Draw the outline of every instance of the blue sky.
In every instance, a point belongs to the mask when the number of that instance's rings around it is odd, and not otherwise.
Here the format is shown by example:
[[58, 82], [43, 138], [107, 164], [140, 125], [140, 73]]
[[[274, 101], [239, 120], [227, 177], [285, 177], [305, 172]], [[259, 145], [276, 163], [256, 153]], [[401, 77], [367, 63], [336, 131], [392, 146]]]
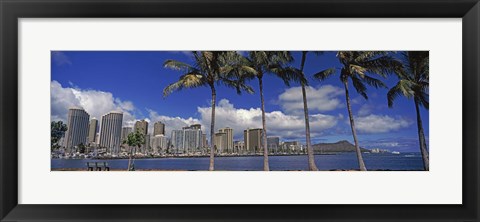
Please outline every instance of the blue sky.
[[[165, 86], [177, 80], [181, 72], [163, 68], [164, 61], [171, 59], [191, 63], [191, 58], [188, 52], [136, 51], [55, 51], [51, 53], [52, 83], [51, 89], [52, 111], [52, 120], [65, 120], [69, 106], [81, 106], [93, 117], [97, 118], [111, 110], [119, 110], [124, 112], [124, 126], [131, 126], [135, 120], [146, 119], [151, 122], [160, 121], [167, 123], [167, 137], [169, 131], [192, 123], [202, 123], [204, 132], [209, 132], [211, 92], [209, 88], [198, 88], [175, 92], [164, 99], [162, 92]], [[351, 87], [350, 93], [361, 147], [370, 148], [382, 148], [400, 151], [418, 151], [418, 140], [415, 109], [413, 101], [399, 96], [393, 108], [388, 108], [386, 96], [387, 89], [368, 88], [369, 101], [363, 99]], [[353, 142], [346, 109], [344, 89], [337, 76], [332, 76], [329, 80], [320, 82], [310, 78], [308, 94], [313, 143], [346, 140]], [[264, 93], [266, 104], [268, 136], [280, 136], [282, 140], [297, 140], [304, 141], [304, 128], [301, 92], [299, 84], [293, 84], [289, 87], [285, 86], [282, 81], [268, 74], [264, 79]], [[220, 86], [217, 89], [217, 106], [216, 129], [227, 126], [234, 128], [235, 140], [242, 139], [243, 128], [261, 127], [260, 104], [257, 79], [248, 83], [257, 91], [253, 94], [237, 95], [234, 90]], [[341, 68], [335, 52], [328, 52], [320, 56], [310, 53], [307, 58], [305, 72], [309, 78], [315, 72], [332, 67]], [[422, 109], [422, 118], [427, 138], [429, 134], [429, 125], [428, 110]], [[383, 81], [391, 88], [398, 79], [394, 76], [390, 76]], [[300, 62], [300, 52], [294, 52], [294, 66], [298, 67]]]

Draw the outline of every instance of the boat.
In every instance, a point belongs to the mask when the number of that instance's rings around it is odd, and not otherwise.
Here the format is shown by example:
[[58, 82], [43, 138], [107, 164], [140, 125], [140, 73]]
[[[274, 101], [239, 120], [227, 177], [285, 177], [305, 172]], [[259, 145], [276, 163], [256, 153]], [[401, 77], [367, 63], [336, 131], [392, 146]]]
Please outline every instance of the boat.
[[400, 154], [400, 152], [396, 151], [392, 151], [392, 154], [396, 154], [396, 155]]

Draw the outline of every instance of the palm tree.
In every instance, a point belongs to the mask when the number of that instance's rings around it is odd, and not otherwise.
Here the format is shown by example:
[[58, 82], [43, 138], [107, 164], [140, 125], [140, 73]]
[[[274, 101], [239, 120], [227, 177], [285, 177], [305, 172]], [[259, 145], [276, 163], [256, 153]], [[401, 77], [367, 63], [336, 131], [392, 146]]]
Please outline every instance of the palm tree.
[[[340, 74], [340, 80], [344, 86], [348, 113], [358, 161], [360, 170], [365, 171], [367, 170], [361, 152], [358, 141], [351, 104], [348, 85], [350, 79], [355, 89], [360, 95], [368, 100], [366, 84], [376, 88], [387, 88], [385, 84], [380, 80], [368, 75], [369, 74], [375, 74], [384, 77], [393, 72], [401, 68], [401, 63], [389, 55], [389, 52], [367, 51], [338, 51], [337, 56], [342, 66]], [[314, 74], [315, 79], [324, 80], [336, 72], [327, 70]]]
[[141, 147], [145, 142], [144, 134], [137, 130], [136, 132], [128, 134], [127, 138], [121, 143], [123, 144], [127, 144], [130, 149], [130, 152], [128, 166], [128, 171], [134, 170], [133, 162], [134, 162], [135, 155], [136, 151], [136, 147], [138, 147], [139, 150]]
[[[305, 88], [307, 84], [306, 78], [304, 72], [304, 68], [308, 52], [309, 51], [302, 51], [302, 55], [301, 59], [300, 68], [289, 67], [288, 66], [287, 71], [293, 72], [295, 73], [302, 78], [301, 85], [303, 99], [304, 109], [305, 126], [306, 140], [308, 159], [309, 170], [314, 171], [318, 171], [318, 168], [315, 163], [314, 154], [313, 149], [311, 143], [310, 130], [309, 117], [307, 99], [306, 88]], [[316, 52], [317, 54], [321, 54], [320, 52]]]
[[285, 66], [294, 60], [290, 52], [286, 51], [250, 51], [245, 59], [246, 60], [243, 64], [242, 68], [245, 72], [243, 73], [242, 78], [247, 79], [252, 79], [256, 78], [258, 79], [261, 104], [263, 133], [262, 134], [262, 142], [264, 158], [264, 170], [269, 171], [268, 151], [267, 142], [267, 133], [264, 98], [263, 91], [263, 78], [265, 74], [272, 74], [282, 79], [288, 87], [291, 81], [302, 81], [302, 77], [297, 74], [299, 73], [291, 72]]
[[211, 90], [211, 117], [210, 134], [211, 138], [210, 159], [209, 170], [214, 171], [214, 152], [216, 148], [214, 144], [215, 124], [216, 85], [220, 84], [237, 89], [237, 93], [241, 93], [242, 90], [252, 93], [253, 91], [251, 88], [243, 83], [240, 78], [236, 78], [233, 68], [241, 57], [236, 51], [203, 51], [199, 52], [195, 51], [192, 52], [194, 59], [193, 65], [173, 60], [168, 60], [164, 62], [164, 67], [176, 70], [184, 71], [184, 74], [180, 76], [178, 81], [165, 87], [163, 93], [165, 97], [174, 91], [183, 90], [181, 89], [188, 88], [209, 87]]
[[422, 121], [420, 113], [420, 105], [427, 109], [429, 108], [429, 102], [428, 100], [429, 96], [428, 92], [429, 84], [429, 51], [409, 51], [402, 54], [403, 69], [400, 70], [396, 73], [399, 79], [396, 85], [389, 90], [387, 94], [388, 106], [392, 108], [393, 103], [397, 96], [402, 95], [408, 98], [413, 98], [415, 106], [417, 118], [417, 125], [420, 148], [423, 160], [424, 170], [429, 171], [429, 156], [426, 144]]

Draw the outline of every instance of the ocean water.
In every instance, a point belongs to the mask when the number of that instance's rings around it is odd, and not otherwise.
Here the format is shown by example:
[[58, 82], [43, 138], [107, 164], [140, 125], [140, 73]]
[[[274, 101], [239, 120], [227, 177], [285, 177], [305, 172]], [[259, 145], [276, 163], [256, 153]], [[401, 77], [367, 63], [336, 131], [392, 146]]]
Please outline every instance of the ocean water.
[[[363, 155], [366, 166], [368, 170], [385, 170], [408, 171], [414, 171], [423, 169], [422, 159], [420, 153], [382, 154], [375, 154], [365, 153]], [[143, 159], [135, 159], [135, 169], [172, 170], [208, 170], [209, 164], [209, 157], [194, 157], [192, 158], [165, 158]], [[232, 171], [259, 171], [263, 170], [263, 156], [248, 156], [246, 157], [215, 157], [215, 170]], [[342, 153], [330, 155], [315, 155], [315, 161], [320, 170], [349, 170], [358, 169], [358, 163], [355, 153]], [[128, 159], [97, 160], [85, 159], [51, 159], [51, 166], [52, 170], [63, 168], [81, 168], [86, 169], [86, 162], [108, 162], [110, 169], [127, 169]], [[296, 156], [269, 156], [270, 170], [278, 171], [295, 170], [308, 170], [308, 166], [307, 155], [300, 155]]]

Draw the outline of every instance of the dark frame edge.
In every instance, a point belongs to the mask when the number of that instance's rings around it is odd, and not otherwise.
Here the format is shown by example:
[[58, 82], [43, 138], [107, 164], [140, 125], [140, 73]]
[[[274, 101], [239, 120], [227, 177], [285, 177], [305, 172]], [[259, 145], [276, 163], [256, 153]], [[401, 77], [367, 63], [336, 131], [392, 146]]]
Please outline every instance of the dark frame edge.
[[[467, 147], [477, 147], [471, 150], [468, 156], [464, 150], [463, 155], [463, 176], [464, 180], [463, 189], [463, 197], [464, 204], [474, 221], [479, 221], [480, 209], [479, 203], [480, 199], [480, 186], [479, 182], [480, 176], [480, 153], [478, 150], [479, 141], [480, 113], [480, 35], [480, 3], [476, 3], [462, 19], [462, 51], [463, 62], [462, 66], [463, 72], [462, 90], [463, 116], [462, 120], [463, 124], [463, 149]], [[467, 195], [465, 190], [475, 190], [477, 195]], [[470, 97], [476, 100], [476, 104], [468, 105]], [[464, 169], [475, 169], [468, 171]]]
[[0, 0], [0, 28], [1, 32], [0, 39], [0, 48], [2, 48], [0, 56], [0, 66], [1, 68], [0, 83], [0, 144], [1, 148], [0, 153], [0, 204], [0, 218], [5, 218], [7, 214], [18, 206], [18, 168], [17, 149], [18, 145], [17, 140], [18, 125], [17, 127], [18, 111], [18, 95], [17, 88], [18, 84], [17, 75], [17, 34], [13, 35], [8, 33], [13, 30], [17, 32], [16, 17], [8, 12], [8, 7], [6, 2]]

